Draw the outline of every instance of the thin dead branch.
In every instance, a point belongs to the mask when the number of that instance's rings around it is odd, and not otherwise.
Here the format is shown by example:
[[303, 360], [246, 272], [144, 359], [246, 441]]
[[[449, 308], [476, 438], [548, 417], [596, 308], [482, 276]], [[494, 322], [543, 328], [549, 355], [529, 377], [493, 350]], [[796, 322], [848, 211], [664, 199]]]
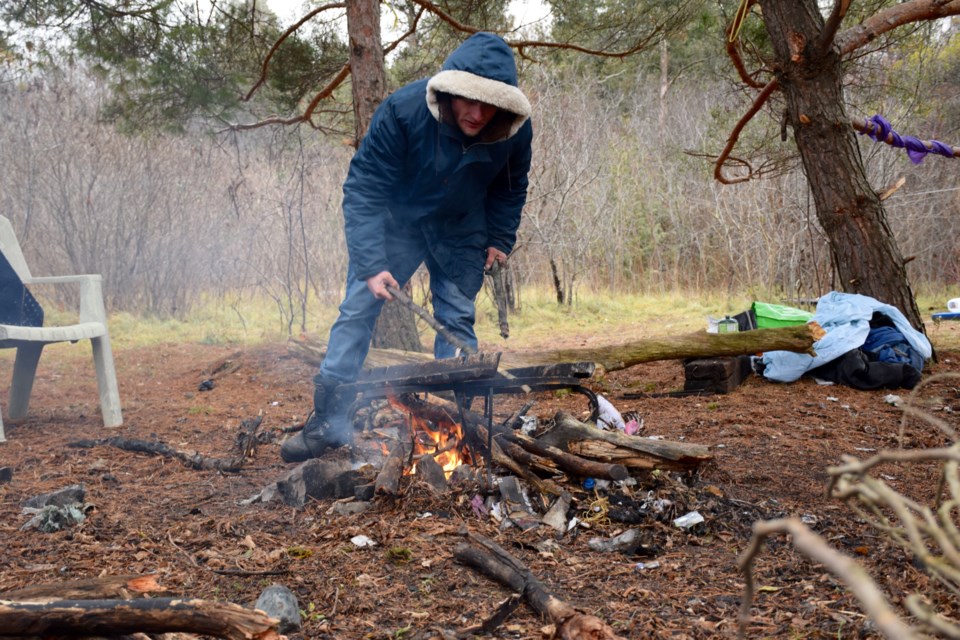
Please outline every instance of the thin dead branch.
[[68, 446], [76, 448], [90, 448], [107, 445], [126, 451], [142, 453], [176, 459], [193, 469], [202, 470], [214, 470], [224, 472], [239, 472], [256, 442], [255, 433], [262, 421], [262, 415], [250, 420], [244, 420], [241, 426], [244, 431], [240, 440], [242, 449], [236, 456], [226, 459], [209, 457], [194, 451], [185, 451], [176, 449], [162, 442], [115, 437], [70, 442]]
[[[863, 460], [844, 455], [842, 464], [826, 469], [830, 478], [828, 495], [843, 501], [859, 519], [875, 530], [881, 538], [892, 541], [930, 577], [930, 585], [923, 594], [907, 594], [901, 601], [913, 619], [909, 623], [893, 607], [879, 587], [860, 564], [830, 547], [825, 540], [794, 518], [755, 523], [750, 545], [738, 562], [746, 578], [745, 593], [740, 616], [740, 637], [744, 636], [750, 617], [750, 609], [755, 592], [752, 566], [766, 537], [781, 533], [790, 535], [793, 546], [809, 558], [822, 564], [848, 587], [885, 638], [924, 638], [931, 632], [941, 637], [960, 638], [960, 622], [935, 608], [930, 602], [951, 602], [960, 596], [960, 530], [956, 523], [960, 507], [960, 443], [938, 448], [904, 450], [904, 427], [901, 423], [900, 449], [883, 451]], [[939, 465], [939, 482], [936, 492], [925, 501], [918, 497], [909, 497], [894, 489], [877, 470], [884, 464], [905, 466]], [[919, 407], [918, 394], [932, 383], [960, 375], [945, 374], [927, 379], [912, 392], [909, 405], [904, 408], [904, 417], [918, 418], [947, 436], [954, 438], [955, 430]], [[936, 585], [950, 593], [950, 599], [937, 598], [933, 590]]]
[[747, 175], [736, 178], [729, 178], [724, 175], [723, 168], [739, 139], [740, 134], [753, 117], [757, 114], [775, 90], [779, 88], [779, 80], [773, 79], [765, 86], [749, 109], [733, 128], [725, 146], [715, 163], [714, 178], [722, 184], [734, 184], [749, 181], [753, 176], [753, 169], [746, 161], [742, 161], [748, 168]]
[[750, 619], [750, 612], [756, 590], [753, 573], [753, 563], [767, 538], [778, 533], [791, 535], [793, 546], [809, 558], [823, 565], [849, 588], [862, 604], [866, 612], [886, 638], [900, 640], [921, 639], [922, 635], [903, 622], [893, 609], [885, 596], [859, 563], [829, 546], [825, 540], [808, 528], [797, 517], [755, 523], [749, 546], [738, 560], [738, 565], [743, 573], [745, 581], [744, 595], [740, 614], [738, 638], [745, 638]]

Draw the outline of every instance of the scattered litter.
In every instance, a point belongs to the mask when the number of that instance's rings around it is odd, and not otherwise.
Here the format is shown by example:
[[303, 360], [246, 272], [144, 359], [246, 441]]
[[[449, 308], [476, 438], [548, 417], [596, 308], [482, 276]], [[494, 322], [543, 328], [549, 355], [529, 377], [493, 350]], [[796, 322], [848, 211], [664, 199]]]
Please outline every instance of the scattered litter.
[[359, 548], [372, 547], [376, 546], [377, 544], [374, 540], [364, 535], [357, 535], [350, 539], [352, 544]]
[[621, 431], [625, 431], [625, 423], [623, 418], [619, 411], [602, 395], [597, 394], [598, 412], [597, 425], [602, 428], [615, 429]]
[[647, 439], [654, 440], [663, 440], [664, 438], [664, 436], [660, 435], [652, 435], [647, 437], [649, 438]]
[[597, 537], [588, 540], [588, 545], [591, 550], [599, 552], [627, 552], [637, 549], [640, 533], [639, 529], [629, 529], [614, 537], [605, 539]]
[[801, 522], [806, 525], [816, 525], [819, 521], [818, 517], [814, 515], [810, 514], [803, 514], [801, 517]]
[[640, 571], [658, 568], [661, 566], [659, 561], [653, 561], [649, 562], [639, 562], [635, 564], [635, 570]]
[[898, 395], [893, 394], [889, 394], [884, 397], [884, 402], [893, 406], [897, 407], [901, 406], [903, 402], [902, 398]]
[[478, 494], [471, 499], [470, 504], [473, 511], [477, 518], [483, 518], [489, 515], [489, 511], [484, 503], [483, 498]]
[[697, 511], [692, 511], [674, 520], [673, 524], [679, 528], [684, 529], [688, 529], [700, 523], [704, 522], [704, 517]]
[[813, 378], [816, 384], [820, 386], [831, 386], [835, 384], [833, 381], [831, 381], [815, 377]]
[[546, 514], [542, 517], [542, 522], [560, 533], [564, 532], [568, 525], [566, 518], [566, 514], [569, 509], [571, 501], [569, 495], [563, 495], [558, 497]]
[[207, 391], [213, 390], [215, 386], [215, 383], [213, 379], [206, 379], [201, 382], [198, 387], [198, 390], [202, 392]]
[[582, 482], [582, 487], [586, 490], [593, 490], [596, 485], [596, 481], [592, 478], [585, 478]]
[[890, 481], [896, 480], [896, 477], [891, 475], [885, 474], [881, 474], [880, 476], [883, 480]]
[[856, 446], [855, 451], [864, 452], [868, 452], [868, 453], [872, 452], [876, 452], [876, 448], [861, 447], [857, 447]]
[[50, 504], [39, 508], [23, 507], [23, 513], [34, 516], [20, 528], [22, 532], [33, 528], [44, 533], [51, 533], [72, 527], [84, 521], [87, 512], [93, 509], [93, 505], [87, 504], [74, 503], [65, 505], [56, 505]]
[[625, 423], [624, 432], [627, 435], [634, 435], [638, 433], [643, 430], [643, 419], [632, 418]]
[[525, 435], [532, 436], [536, 431], [538, 423], [536, 416], [522, 416], [521, 419], [520, 432]]
[[827, 401], [834, 402], [839, 402], [839, 398], [835, 397], [828, 396], [826, 399]]

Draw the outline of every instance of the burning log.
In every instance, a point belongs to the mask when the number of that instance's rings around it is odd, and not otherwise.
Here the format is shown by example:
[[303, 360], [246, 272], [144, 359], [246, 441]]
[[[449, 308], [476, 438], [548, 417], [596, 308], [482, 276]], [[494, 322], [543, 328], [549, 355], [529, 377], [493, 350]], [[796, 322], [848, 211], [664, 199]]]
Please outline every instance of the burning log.
[[657, 469], [680, 471], [692, 469], [713, 458], [708, 446], [625, 435], [618, 431], [605, 431], [578, 420], [563, 411], [557, 413], [554, 419], [555, 427], [538, 438], [538, 442], [549, 445], [584, 456], [612, 462], [616, 461], [630, 468]]
[[399, 492], [399, 485], [404, 469], [404, 462], [406, 457], [403, 453], [403, 447], [399, 442], [390, 452], [375, 480], [375, 493], [379, 495], [385, 495], [396, 496]]
[[[551, 446], [544, 445], [531, 438], [514, 432], [502, 426], [494, 425], [494, 463], [499, 464], [534, 484], [543, 492], [558, 495], [563, 492], [556, 485], [545, 481], [526, 469], [524, 463], [536, 461], [541, 468], [557, 468], [572, 475], [619, 480], [627, 478], [629, 474], [623, 465], [589, 460]], [[411, 413], [433, 422], [454, 421], [453, 415], [459, 412], [442, 404], [430, 403], [405, 395], [403, 403]], [[478, 443], [488, 442], [486, 422], [481, 415], [464, 410], [462, 428], [469, 432], [467, 436]], [[536, 457], [532, 458], [528, 455], [518, 454], [517, 447]]]
[[428, 455], [421, 456], [416, 465], [416, 474], [418, 478], [437, 494], [443, 494], [449, 487], [444, 470], [432, 455]]
[[180, 598], [154, 598], [133, 600], [58, 600], [46, 603], [0, 600], [0, 637], [67, 635], [71, 636], [94, 635], [116, 636], [121, 634], [182, 632], [213, 636], [230, 640], [276, 640], [280, 637], [277, 631], [278, 621], [259, 611], [247, 609], [235, 604]]
[[580, 612], [574, 607], [549, 593], [541, 581], [517, 559], [491, 540], [475, 533], [463, 532], [469, 542], [458, 543], [453, 552], [456, 560], [483, 573], [522, 596], [533, 609], [550, 620], [557, 627], [553, 637], [563, 640], [623, 640], [611, 627], [597, 617]]

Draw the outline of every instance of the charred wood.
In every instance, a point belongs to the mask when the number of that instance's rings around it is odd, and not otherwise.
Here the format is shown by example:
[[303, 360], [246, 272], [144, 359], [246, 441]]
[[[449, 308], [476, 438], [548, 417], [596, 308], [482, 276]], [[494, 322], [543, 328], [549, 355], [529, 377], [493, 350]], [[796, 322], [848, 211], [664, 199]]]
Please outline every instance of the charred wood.
[[192, 469], [201, 470], [213, 470], [225, 472], [240, 472], [256, 441], [255, 433], [262, 421], [262, 415], [255, 418], [243, 421], [241, 425], [243, 432], [238, 440], [242, 450], [232, 458], [218, 458], [206, 456], [194, 451], [187, 451], [176, 449], [163, 442], [124, 438], [119, 436], [99, 439], [74, 441], [66, 445], [75, 448], [90, 448], [107, 445], [129, 452], [143, 453], [176, 459]]
[[626, 466], [648, 469], [657, 468], [667, 470], [690, 470], [713, 458], [708, 446], [631, 436], [615, 431], [601, 430], [590, 424], [582, 422], [562, 411], [557, 413], [554, 419], [555, 426], [536, 440], [541, 443], [548, 444], [566, 451], [578, 451], [581, 456], [590, 454], [606, 460], [618, 460]]
[[154, 598], [133, 600], [59, 600], [47, 603], [19, 602], [0, 600], [0, 637], [67, 635], [109, 635], [144, 633], [186, 632], [234, 640], [273, 640], [280, 637], [276, 628], [278, 622], [259, 611], [246, 609], [234, 604], [179, 598]]
[[554, 638], [565, 640], [622, 640], [611, 627], [597, 617], [580, 612], [574, 607], [548, 592], [544, 584], [521, 562], [491, 540], [475, 533], [465, 532], [468, 542], [459, 543], [455, 548], [454, 555], [456, 560], [477, 570], [523, 596], [524, 600], [536, 611], [550, 620], [556, 627]]

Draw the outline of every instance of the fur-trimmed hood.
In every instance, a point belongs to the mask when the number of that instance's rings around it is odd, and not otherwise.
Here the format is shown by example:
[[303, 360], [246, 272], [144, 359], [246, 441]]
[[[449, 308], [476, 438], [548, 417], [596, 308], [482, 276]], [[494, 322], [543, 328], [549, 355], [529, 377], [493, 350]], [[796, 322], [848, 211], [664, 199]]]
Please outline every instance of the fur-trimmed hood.
[[449, 55], [439, 72], [430, 79], [427, 85], [426, 99], [428, 107], [435, 118], [441, 121], [444, 117], [443, 95], [459, 96], [493, 105], [513, 116], [505, 133], [508, 138], [514, 135], [529, 118], [531, 113], [531, 106], [527, 98], [518, 87], [516, 66], [512, 50], [503, 39], [492, 33], [480, 32], [471, 36]]

